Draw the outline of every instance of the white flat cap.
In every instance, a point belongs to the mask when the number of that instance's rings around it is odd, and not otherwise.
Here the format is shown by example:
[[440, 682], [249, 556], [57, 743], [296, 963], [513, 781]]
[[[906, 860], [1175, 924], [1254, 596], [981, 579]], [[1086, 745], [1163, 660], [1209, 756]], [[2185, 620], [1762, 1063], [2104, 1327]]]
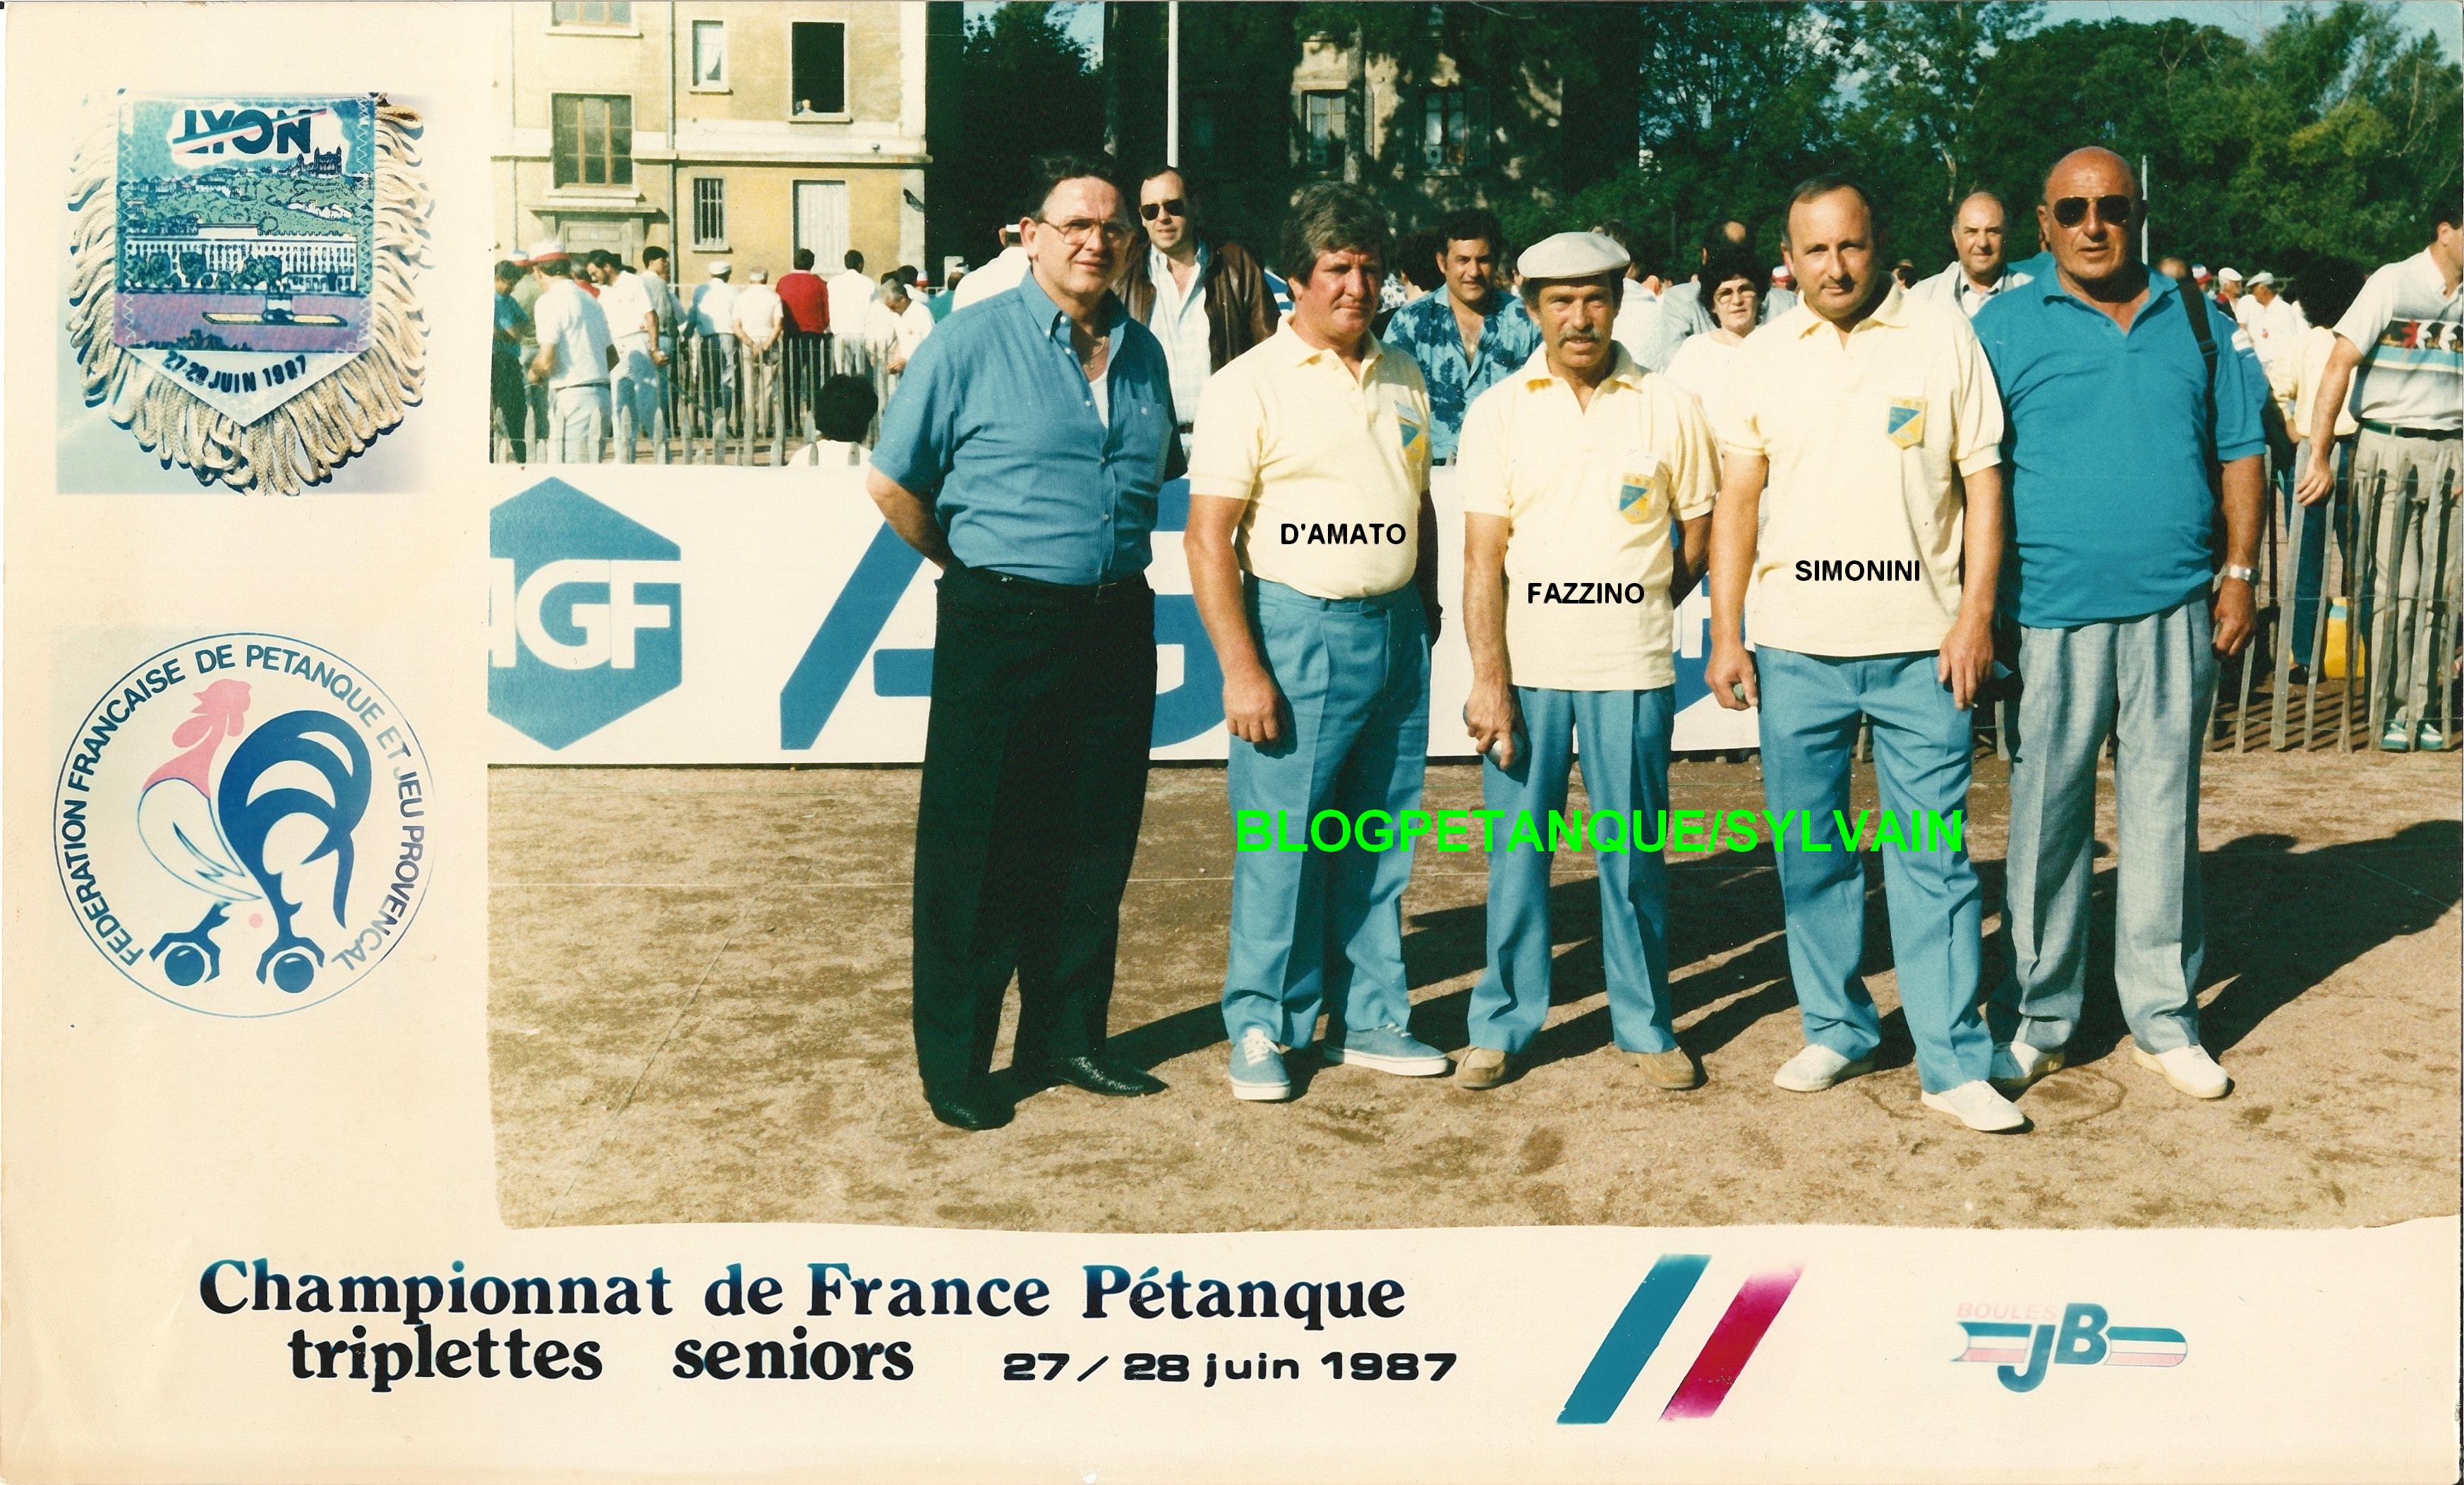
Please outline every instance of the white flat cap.
[[715, 277], [726, 277], [732, 273], [732, 264], [726, 259], [711, 261], [707, 269], [709, 276]]
[[2261, 271], [2251, 276], [2246, 284], [2251, 287], [2264, 286], [2273, 286], [2277, 281], [2272, 272]]
[[1520, 255], [1516, 267], [1526, 280], [1555, 280], [1587, 278], [1623, 272], [1630, 262], [1629, 255], [1613, 239], [1595, 233], [1569, 232], [1553, 234], [1531, 245]]
[[2243, 282], [2243, 276], [2236, 270], [2228, 266], [2219, 270], [2216, 276], [2220, 281], [2235, 283]]
[[533, 263], [566, 256], [566, 248], [561, 239], [557, 237], [549, 237], [536, 241], [531, 245], [523, 261]]

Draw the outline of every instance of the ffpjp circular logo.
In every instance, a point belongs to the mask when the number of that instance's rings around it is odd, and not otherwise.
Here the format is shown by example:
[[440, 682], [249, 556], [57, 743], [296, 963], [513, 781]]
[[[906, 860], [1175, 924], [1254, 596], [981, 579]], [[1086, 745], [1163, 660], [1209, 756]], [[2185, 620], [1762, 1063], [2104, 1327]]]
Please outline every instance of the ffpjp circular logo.
[[53, 814], [54, 849], [64, 890], [88, 939], [124, 975], [151, 993], [198, 1012], [245, 1018], [286, 1013], [332, 997], [369, 973], [402, 938], [425, 895], [430, 873], [429, 766], [410, 726], [373, 680], [327, 650], [287, 636], [252, 632], [210, 635], [161, 652], [131, 670], [88, 712], [62, 765]]

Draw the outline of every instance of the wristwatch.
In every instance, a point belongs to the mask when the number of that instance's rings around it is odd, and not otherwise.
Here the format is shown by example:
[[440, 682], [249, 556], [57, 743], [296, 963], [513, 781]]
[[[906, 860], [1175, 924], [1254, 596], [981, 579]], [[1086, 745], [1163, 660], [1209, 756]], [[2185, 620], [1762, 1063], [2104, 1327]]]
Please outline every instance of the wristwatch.
[[2257, 575], [2255, 567], [2227, 564], [2219, 568], [2219, 576], [2224, 579], [2254, 583]]

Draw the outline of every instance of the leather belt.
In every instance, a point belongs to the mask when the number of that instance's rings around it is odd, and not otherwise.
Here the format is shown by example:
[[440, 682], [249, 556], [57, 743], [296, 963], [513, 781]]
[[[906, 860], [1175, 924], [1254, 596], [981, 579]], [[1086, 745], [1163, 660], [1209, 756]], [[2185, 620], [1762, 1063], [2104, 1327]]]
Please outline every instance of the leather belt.
[[2385, 435], [2438, 440], [2453, 440], [2464, 436], [2464, 430], [2428, 430], [2392, 425], [2362, 418], [2358, 423], [2362, 430]]

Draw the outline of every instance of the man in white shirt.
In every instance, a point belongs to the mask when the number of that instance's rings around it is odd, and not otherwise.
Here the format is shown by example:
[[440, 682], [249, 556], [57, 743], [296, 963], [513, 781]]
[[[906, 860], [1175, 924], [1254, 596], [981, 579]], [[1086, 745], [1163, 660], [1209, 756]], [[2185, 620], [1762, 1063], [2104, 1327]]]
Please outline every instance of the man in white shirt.
[[749, 271], [749, 284], [737, 291], [733, 310], [733, 328], [737, 343], [741, 378], [746, 389], [745, 412], [756, 431], [773, 426], [779, 415], [775, 407], [781, 339], [785, 314], [783, 302], [768, 282], [768, 269], [757, 266]]
[[1001, 251], [991, 262], [967, 274], [953, 294], [955, 313], [1000, 293], [1016, 287], [1027, 273], [1030, 263], [1029, 255], [1021, 244], [1021, 229], [1018, 222], [1002, 225], [999, 232]]
[[2302, 343], [2310, 322], [2299, 305], [2278, 294], [2273, 273], [2262, 271], [2248, 278], [2245, 294], [2234, 301], [2236, 319], [2251, 339], [2274, 396], [2290, 425], [2298, 384]]
[[609, 375], [617, 360], [602, 306], [574, 281], [572, 260], [557, 257], [537, 266], [550, 281], [534, 309], [533, 321], [539, 350], [530, 368], [531, 377], [548, 387], [552, 407], [553, 446], [561, 462], [595, 462], [599, 458], [601, 438], [609, 417]]
[[619, 462], [633, 461], [636, 437], [654, 432], [659, 403], [659, 366], [655, 360], [658, 323], [647, 275], [626, 269], [615, 254], [602, 250], [591, 255], [591, 273], [602, 289], [599, 300], [618, 360], [611, 382], [612, 404], [617, 415], [612, 425]]
[[1996, 294], [2032, 281], [2031, 274], [2010, 268], [2006, 263], [2007, 211], [2002, 200], [1991, 191], [1977, 190], [1961, 201], [1950, 231], [1955, 253], [1954, 261], [1938, 274], [1918, 283], [1912, 292], [1918, 298], [1955, 306], [1971, 319]]
[[657, 369], [657, 393], [661, 410], [668, 409], [668, 393], [672, 374], [671, 367], [684, 317], [683, 307], [671, 286], [673, 264], [668, 250], [653, 246], [643, 249], [642, 284], [657, 321], [651, 359]]
[[[2422, 253], [2376, 270], [2334, 329], [2337, 341], [2321, 381], [2311, 438], [2314, 450], [2332, 447], [2335, 414], [2348, 403], [2358, 426], [2349, 476], [2362, 531], [2374, 533], [2361, 621], [2366, 635], [2371, 722], [2383, 749], [2444, 749], [2454, 740], [2455, 719], [2446, 714], [2447, 676], [2431, 675], [2457, 610], [2459, 449], [2464, 449], [2464, 247], [2453, 196], [2443, 193], [2424, 215], [2433, 237]], [[2301, 475], [2297, 499], [2312, 506], [2334, 493], [2333, 460], [2314, 457]]]
[[708, 264], [709, 279], [695, 289], [691, 315], [695, 341], [696, 375], [701, 403], [715, 432], [721, 424], [733, 425], [737, 394], [737, 344], [735, 332], [734, 307], [737, 291], [731, 282], [732, 263], [722, 259]]
[[925, 303], [911, 293], [904, 279], [894, 273], [884, 277], [868, 332], [876, 358], [892, 377], [902, 374], [916, 348], [931, 332], [935, 322]]
[[874, 281], [864, 270], [864, 255], [851, 249], [844, 255], [844, 271], [828, 276], [829, 315], [833, 340], [833, 370], [841, 374], [867, 374], [869, 366], [864, 347], [864, 330], [874, 297]]

